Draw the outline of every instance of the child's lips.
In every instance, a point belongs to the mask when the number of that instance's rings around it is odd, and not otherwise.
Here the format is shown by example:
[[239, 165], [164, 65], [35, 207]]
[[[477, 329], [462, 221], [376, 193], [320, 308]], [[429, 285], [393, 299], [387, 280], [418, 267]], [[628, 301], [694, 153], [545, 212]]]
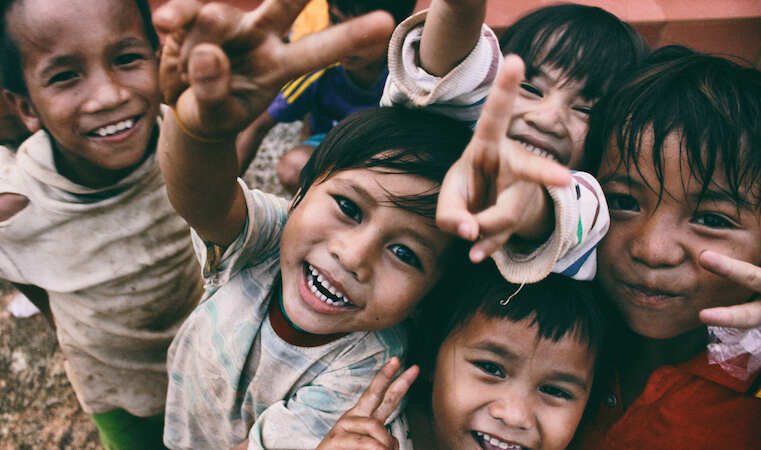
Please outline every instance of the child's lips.
[[667, 306], [668, 302], [681, 298], [681, 295], [676, 293], [646, 286], [622, 282], [625, 291], [633, 300], [636, 303], [647, 306]]
[[86, 133], [89, 137], [96, 138], [116, 138], [123, 137], [129, 134], [138, 126], [141, 116], [133, 116], [111, 122], [97, 127]]

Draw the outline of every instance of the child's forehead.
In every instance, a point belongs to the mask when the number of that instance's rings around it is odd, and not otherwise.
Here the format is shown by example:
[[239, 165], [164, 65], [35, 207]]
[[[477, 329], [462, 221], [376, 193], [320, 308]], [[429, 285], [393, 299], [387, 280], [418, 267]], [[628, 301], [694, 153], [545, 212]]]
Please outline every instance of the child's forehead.
[[73, 45], [107, 37], [114, 39], [123, 33], [131, 32], [141, 39], [146, 36], [136, 3], [132, 1], [104, 0], [67, 0], [64, 6], [50, 6], [50, 2], [43, 0], [23, 0], [16, 3], [8, 13], [7, 21], [10, 31], [21, 48], [19, 49], [25, 57], [28, 52], [43, 54], [55, 52], [65, 45]]
[[579, 339], [575, 330], [570, 330], [557, 340], [542, 337], [539, 333], [539, 327], [530, 316], [519, 321], [514, 321], [506, 317], [493, 317], [477, 312], [448, 338], [455, 339], [461, 345], [470, 349], [490, 353], [507, 360], [530, 360], [539, 354], [552, 357], [558, 365], [567, 365], [585, 369], [593, 366], [595, 354], [588, 344]]
[[[651, 127], [642, 131], [639, 135], [632, 138], [638, 140], [638, 145], [624, 150], [620, 149], [615, 137], [611, 137], [597, 176], [605, 189], [607, 183], [616, 182], [625, 184], [682, 202], [686, 208], [694, 208], [699, 202], [730, 203], [741, 209], [753, 210], [752, 193], [759, 190], [758, 183], [733, 192], [726, 175], [726, 169], [721, 162], [715, 162], [715, 168], [709, 179], [699, 172], [700, 168], [695, 161], [691, 161], [681, 133], [677, 131], [672, 132], [663, 139], [662, 143], [656, 144]], [[702, 168], [710, 164], [703, 156], [701, 163]], [[698, 157], [705, 153], [700, 151]]]

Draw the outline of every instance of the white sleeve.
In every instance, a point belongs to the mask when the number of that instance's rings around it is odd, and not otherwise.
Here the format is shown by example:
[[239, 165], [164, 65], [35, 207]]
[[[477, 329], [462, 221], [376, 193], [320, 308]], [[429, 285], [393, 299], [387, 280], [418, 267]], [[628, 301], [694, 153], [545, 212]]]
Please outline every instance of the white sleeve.
[[427, 11], [423, 11], [408, 18], [397, 26], [390, 41], [388, 62], [389, 72], [381, 102], [382, 106], [400, 105], [411, 108], [423, 108], [455, 119], [474, 124], [480, 115], [483, 103], [496, 76], [503, 59], [497, 38], [489, 26], [483, 25], [480, 39], [469, 55], [459, 64], [443, 77], [432, 76], [418, 65], [418, 50]]
[[596, 271], [596, 248], [608, 229], [610, 221], [607, 205], [600, 185], [594, 177], [584, 172], [573, 172], [571, 186], [561, 188], [553, 187], [548, 188], [555, 210], [555, 229], [547, 241], [530, 253], [526, 254], [516, 252], [509, 243], [492, 256], [499, 270], [508, 281], [515, 283], [534, 283], [544, 278], [551, 272], [559, 273], [576, 279], [587, 280], [594, 278]]

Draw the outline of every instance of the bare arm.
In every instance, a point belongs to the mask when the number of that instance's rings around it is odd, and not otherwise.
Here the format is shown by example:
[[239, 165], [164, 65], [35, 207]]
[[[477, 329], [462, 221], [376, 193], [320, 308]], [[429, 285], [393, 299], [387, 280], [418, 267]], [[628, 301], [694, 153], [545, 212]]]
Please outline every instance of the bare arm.
[[420, 47], [420, 66], [432, 75], [443, 76], [456, 66], [477, 44], [485, 17], [486, 5], [486, 0], [434, 0], [428, 13], [424, 27]]
[[268, 0], [249, 13], [221, 3], [204, 4], [194, 0], [172, 0], [155, 12], [153, 19], [158, 30], [168, 35], [162, 54], [160, 73], [161, 88], [166, 102], [175, 111], [164, 120], [159, 145], [159, 162], [167, 183], [169, 198], [175, 208], [204, 239], [226, 247], [241, 232], [247, 213], [243, 193], [236, 180], [239, 171], [234, 142], [238, 132], [263, 112], [285, 82], [298, 74], [321, 67], [351, 52], [387, 38], [394, 23], [389, 14], [379, 12], [368, 14], [289, 44], [279, 39], [308, 1]]

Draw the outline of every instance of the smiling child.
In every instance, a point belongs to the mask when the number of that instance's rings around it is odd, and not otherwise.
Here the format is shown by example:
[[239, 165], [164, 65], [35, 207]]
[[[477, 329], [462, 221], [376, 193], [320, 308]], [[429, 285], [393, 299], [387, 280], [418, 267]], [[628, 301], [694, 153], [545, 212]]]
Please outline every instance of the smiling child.
[[[598, 280], [628, 325], [627, 336], [621, 340], [617, 382], [612, 388], [613, 402], [600, 408], [600, 413], [584, 434], [582, 448], [712, 447], [755, 448], [761, 437], [761, 398], [757, 398], [758, 360], [761, 346], [752, 340], [754, 330], [748, 330], [744, 355], [736, 361], [744, 370], [730, 373], [717, 364], [710, 364], [706, 347], [710, 339], [700, 314], [702, 309], [752, 303], [761, 289], [754, 281], [761, 270], [760, 158], [761, 138], [757, 124], [761, 105], [761, 71], [718, 57], [701, 54], [683, 47], [671, 46], [656, 50], [628, 83], [601, 104], [603, 114], [594, 117], [588, 143], [588, 153], [601, 159], [599, 175], [611, 212], [611, 228], [599, 247]], [[721, 270], [717, 261], [736, 266], [731, 271]]]
[[[582, 418], [591, 412], [601, 388], [606, 385], [608, 367], [604, 346], [612, 324], [593, 284], [553, 274], [538, 283], [522, 286], [505, 282], [491, 260], [464, 270], [460, 287], [424, 309], [413, 333], [415, 361], [421, 363], [422, 379], [413, 387], [405, 416], [391, 423], [387, 432], [383, 427], [383, 420], [354, 408], [344, 415], [319, 448], [323, 450], [344, 448], [341, 443], [364, 443], [350, 448], [394, 448], [389, 443], [396, 441], [400, 450], [433, 448], [450, 450], [480, 448], [486, 450], [510, 449], [563, 450], [569, 445]], [[396, 389], [392, 387], [385, 392], [374, 383], [367, 395], [391, 398], [387, 393]], [[398, 378], [403, 381], [410, 376], [406, 373]]]
[[166, 352], [179, 324], [198, 302], [202, 288], [186, 225], [170, 206], [155, 155], [160, 100], [156, 52], [158, 45], [147, 1], [73, 0], [61, 6], [38, 0], [3, 1], [0, 63], [6, 99], [13, 104], [25, 126], [34, 133], [19, 146], [15, 156], [2, 147], [0, 175], [0, 277], [26, 285], [23, 289], [44, 309], [48, 301], [65, 361], [66, 372], [83, 410], [93, 416], [105, 448], [158, 448], [161, 444], [166, 385]]
[[[234, 63], [244, 60], [237, 53], [228, 56], [212, 43], [193, 46], [194, 32], [208, 38], [207, 30], [238, 29], [241, 24], [279, 36], [282, 32], [273, 18], [284, 15], [285, 4], [270, 2], [249, 14], [231, 8], [175, 1], [155, 13], [155, 21], [172, 32], [193, 21], [195, 29], [165, 47], [162, 85], [176, 88], [166, 98], [176, 101], [176, 118], [165, 121], [159, 146], [162, 170], [168, 182], [170, 201], [193, 227], [195, 243], [207, 283], [207, 298], [184, 323], [170, 349], [165, 444], [171, 448], [247, 446], [251, 448], [315, 448], [337, 419], [353, 405], [389, 356], [405, 354], [406, 338], [398, 324], [409, 315], [439, 279], [455, 251], [454, 238], [438, 229], [433, 220], [439, 184], [452, 162], [458, 157], [472, 134], [468, 127], [456, 121], [424, 112], [389, 108], [373, 109], [354, 114], [332, 129], [304, 168], [298, 192], [289, 209], [285, 200], [253, 190], [236, 180], [235, 131], [231, 123], [241, 127], [277, 92], [277, 83], [245, 85], [259, 88], [238, 93], [227, 77], [244, 67]], [[343, 44], [347, 36], [389, 31], [386, 14], [378, 13], [330, 28], [322, 36], [326, 59], [335, 44]], [[294, 49], [310, 37], [292, 44], [276, 41], [277, 48], [266, 47], [269, 40], [250, 42], [247, 59], [258, 60]], [[190, 87], [183, 85], [173, 64], [181, 64], [180, 51], [185, 44], [191, 49], [188, 63]], [[271, 78], [270, 65], [248, 75], [254, 82]], [[225, 119], [213, 123], [208, 117], [220, 115], [220, 108], [227, 108]], [[241, 94], [251, 99], [239, 110]], [[224, 34], [219, 43], [240, 37]]]

